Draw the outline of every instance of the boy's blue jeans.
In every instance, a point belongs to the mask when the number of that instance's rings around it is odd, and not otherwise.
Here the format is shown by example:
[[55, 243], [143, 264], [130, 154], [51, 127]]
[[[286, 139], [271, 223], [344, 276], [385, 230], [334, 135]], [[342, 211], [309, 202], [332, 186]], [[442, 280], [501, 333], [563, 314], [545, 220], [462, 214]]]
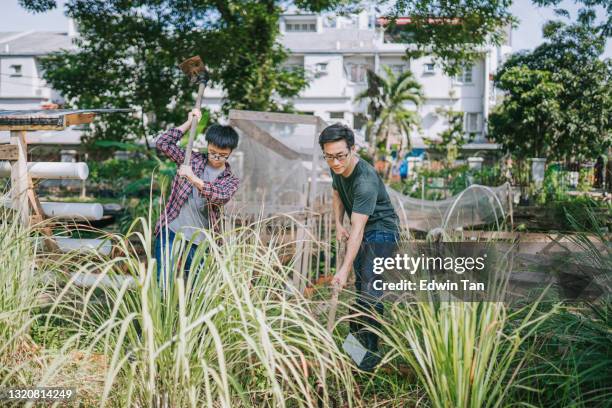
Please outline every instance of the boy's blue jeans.
[[[169, 282], [172, 282], [173, 277], [172, 275], [174, 268], [174, 262], [179, 262], [179, 259], [173, 259], [172, 254], [172, 248], [176, 235], [174, 232], [169, 229], [161, 227], [159, 235], [156, 237], [155, 244], [155, 255], [157, 262], [157, 277], [159, 285], [163, 285], [165, 275], [166, 255], [170, 256], [168, 275]], [[185, 271], [184, 278], [186, 280], [191, 269], [192, 260], [198, 245], [192, 245], [190, 249], [186, 254]], [[167, 247], [168, 253], [165, 252]]]
[[[356, 295], [355, 310], [367, 314], [374, 312], [383, 315], [384, 307], [381, 301], [382, 292], [374, 289], [374, 281], [381, 279], [381, 276], [374, 273], [374, 257], [394, 257], [397, 250], [397, 244], [399, 240], [399, 232], [372, 230], [365, 233], [358, 253], [354, 261]], [[377, 320], [366, 316], [361, 316], [355, 321], [350, 321], [350, 330], [363, 344], [372, 353], [378, 352], [378, 336], [369, 331], [364, 329], [364, 324], [377, 328], [379, 324]]]

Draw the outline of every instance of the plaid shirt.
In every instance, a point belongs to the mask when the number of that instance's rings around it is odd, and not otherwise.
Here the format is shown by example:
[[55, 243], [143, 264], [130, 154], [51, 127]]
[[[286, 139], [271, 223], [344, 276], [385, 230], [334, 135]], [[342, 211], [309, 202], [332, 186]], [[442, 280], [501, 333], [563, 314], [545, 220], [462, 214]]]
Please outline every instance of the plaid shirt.
[[[207, 201], [210, 225], [219, 233], [222, 206], [230, 200], [238, 187], [239, 179], [232, 174], [229, 165], [226, 161], [224, 171], [212, 182], [204, 182], [199, 192]], [[160, 216], [155, 229], [155, 236], [159, 233], [161, 227], [165, 226], [178, 217], [181, 209], [194, 189], [192, 185], [186, 178], [176, 175], [172, 183], [171, 193], [165, 209]], [[171, 128], [157, 139], [156, 146], [157, 152], [166, 156], [179, 165], [183, 164], [185, 156], [185, 149], [178, 146], [177, 143], [183, 135], [182, 131], [176, 128]], [[207, 156], [193, 151], [190, 164], [195, 175], [201, 174], [207, 161]]]

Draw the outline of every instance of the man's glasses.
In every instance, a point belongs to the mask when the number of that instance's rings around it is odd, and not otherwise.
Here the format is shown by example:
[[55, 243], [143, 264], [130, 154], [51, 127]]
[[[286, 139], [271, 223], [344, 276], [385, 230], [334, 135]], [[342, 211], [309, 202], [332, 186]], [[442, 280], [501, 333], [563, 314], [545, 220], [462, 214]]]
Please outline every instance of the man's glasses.
[[327, 161], [330, 162], [334, 162], [332, 161], [337, 160], [341, 162], [345, 161], [350, 155], [350, 151], [346, 153], [340, 153], [335, 155], [323, 154], [323, 158]]
[[228, 159], [229, 157], [229, 155], [219, 154], [220, 153], [209, 152], [208, 155], [211, 159], [219, 161], [224, 161]]

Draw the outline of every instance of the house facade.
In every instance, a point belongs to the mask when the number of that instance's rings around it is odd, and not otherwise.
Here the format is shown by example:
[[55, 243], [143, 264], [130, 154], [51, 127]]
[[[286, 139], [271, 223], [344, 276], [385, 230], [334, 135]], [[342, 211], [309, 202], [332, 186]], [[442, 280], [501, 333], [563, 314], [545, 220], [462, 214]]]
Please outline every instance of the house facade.
[[[511, 50], [511, 34], [509, 29], [506, 42], [499, 46], [482, 48], [482, 58], [454, 78], [446, 75], [430, 56], [407, 60], [404, 55], [410, 44], [393, 42], [385, 34], [382, 19], [377, 19], [374, 13], [363, 12], [355, 15], [342, 16], [331, 14], [283, 14], [280, 19], [280, 43], [290, 51], [287, 67], [303, 67], [309, 80], [309, 86], [291, 101], [297, 111], [317, 115], [329, 122], [342, 122], [354, 128], [363, 138], [366, 124], [366, 102], [355, 102], [355, 97], [366, 88], [366, 73], [369, 68], [381, 74], [384, 64], [397, 74], [410, 69], [423, 87], [425, 103], [417, 110], [422, 124], [409, 135], [413, 147], [424, 147], [424, 138], [434, 139], [449, 126], [439, 110], [450, 109], [463, 112], [465, 133], [474, 135], [474, 141], [466, 149], [485, 150], [496, 149], [496, 145], [487, 141], [486, 122], [489, 113], [499, 98], [499, 93], [493, 86], [492, 77]], [[42, 104], [61, 101], [61, 96], [47, 85], [42, 77], [39, 58], [53, 51], [73, 48], [72, 39], [76, 34], [71, 23], [68, 32], [0, 32], [0, 109], [40, 109]], [[212, 88], [206, 90], [203, 104], [214, 111], [219, 111], [223, 100], [223, 90]]]
[[[29, 31], [21, 32], [0, 32], [0, 110], [31, 110], [42, 109], [63, 101], [61, 95], [47, 84], [43, 78], [40, 58], [60, 49], [73, 49], [72, 39], [76, 33], [71, 23], [67, 32]], [[46, 139], [50, 143], [54, 141], [76, 145], [80, 144], [80, 139], [82, 132], [72, 127], [62, 131], [44, 131], [36, 132], [37, 140], [43, 143]], [[8, 140], [9, 132], [0, 130], [0, 141]]]
[[[423, 138], [434, 139], [449, 126], [439, 110], [450, 109], [463, 112], [465, 133], [474, 135], [474, 141], [466, 149], [484, 150], [497, 149], [496, 145], [488, 142], [486, 132], [486, 119], [499, 95], [492, 82], [493, 74], [511, 51], [511, 34], [508, 29], [506, 42], [500, 46], [483, 48], [481, 52], [482, 58], [470, 66], [466, 66], [461, 74], [454, 77], [447, 76], [430, 56], [409, 60], [405, 58], [406, 50], [412, 45], [392, 42], [385, 36], [382, 21], [366, 11], [356, 15], [348, 16], [310, 14], [284, 14], [280, 20], [280, 41], [290, 52], [287, 66], [303, 68], [310, 80], [309, 86], [291, 101], [297, 111], [318, 115], [329, 122], [342, 122], [354, 128], [363, 135], [366, 121], [366, 102], [355, 102], [355, 97], [366, 88], [366, 70], [371, 69], [378, 73], [384, 72], [382, 66], [386, 65], [397, 74], [410, 69], [422, 86], [426, 100], [418, 111], [421, 119], [421, 128], [409, 136], [414, 147], [425, 147]], [[209, 89], [205, 94], [205, 104], [215, 110], [220, 108], [223, 95], [219, 89]]]

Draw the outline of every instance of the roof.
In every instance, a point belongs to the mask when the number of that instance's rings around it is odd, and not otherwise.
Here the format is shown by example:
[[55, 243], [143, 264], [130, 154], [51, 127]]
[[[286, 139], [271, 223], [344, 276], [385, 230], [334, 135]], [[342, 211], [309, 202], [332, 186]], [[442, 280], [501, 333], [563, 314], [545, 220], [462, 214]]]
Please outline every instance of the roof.
[[25, 32], [0, 32], [0, 55], [45, 55], [61, 49], [73, 49], [72, 38], [65, 32], [37, 31], [27, 31]]

